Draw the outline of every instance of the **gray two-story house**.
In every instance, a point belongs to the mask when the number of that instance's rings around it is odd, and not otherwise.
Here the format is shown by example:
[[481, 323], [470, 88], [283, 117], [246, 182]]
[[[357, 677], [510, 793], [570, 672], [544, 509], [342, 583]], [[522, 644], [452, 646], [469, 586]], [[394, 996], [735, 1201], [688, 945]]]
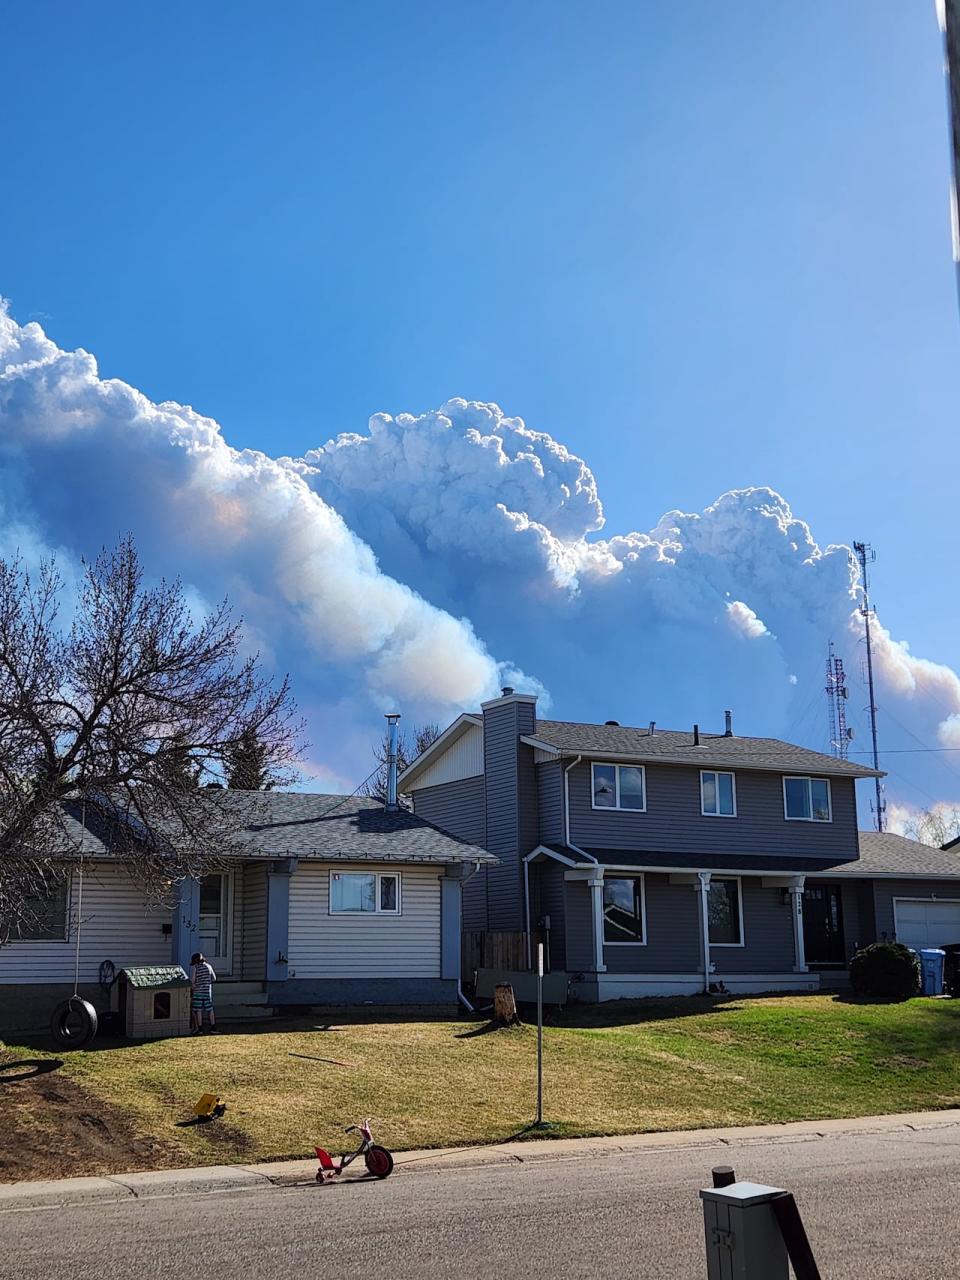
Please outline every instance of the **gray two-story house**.
[[507, 690], [476, 714], [463, 714], [400, 776], [400, 787], [421, 817], [498, 856], [463, 887], [463, 928], [494, 933], [516, 932], [545, 942], [551, 968], [570, 972], [576, 994], [587, 1000], [694, 993], [712, 988], [734, 992], [806, 990], [843, 983], [850, 954], [860, 945], [894, 936], [916, 947], [960, 940], [960, 857], [892, 835], [858, 832], [855, 783], [877, 776], [872, 769], [773, 739], [736, 736], [729, 713], [724, 733], [662, 731], [653, 723], [644, 728], [538, 719], [535, 697]]

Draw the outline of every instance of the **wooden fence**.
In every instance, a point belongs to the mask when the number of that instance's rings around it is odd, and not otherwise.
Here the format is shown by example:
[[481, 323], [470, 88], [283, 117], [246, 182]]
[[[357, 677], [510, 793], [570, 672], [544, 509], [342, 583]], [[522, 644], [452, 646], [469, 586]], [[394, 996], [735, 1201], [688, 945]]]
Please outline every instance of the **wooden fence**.
[[464, 982], [473, 982], [476, 969], [483, 968], [506, 970], [527, 970], [527, 934], [523, 931], [465, 931], [462, 936], [461, 970]]

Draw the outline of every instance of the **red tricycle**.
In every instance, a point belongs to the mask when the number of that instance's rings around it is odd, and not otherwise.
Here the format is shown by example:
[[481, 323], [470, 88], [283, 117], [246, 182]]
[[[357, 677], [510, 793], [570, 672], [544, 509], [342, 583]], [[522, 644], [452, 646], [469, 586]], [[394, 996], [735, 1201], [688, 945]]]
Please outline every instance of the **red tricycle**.
[[360, 1144], [356, 1150], [341, 1156], [337, 1166], [328, 1152], [322, 1148], [314, 1147], [320, 1165], [315, 1178], [320, 1185], [340, 1175], [349, 1164], [362, 1155], [369, 1174], [378, 1179], [386, 1178], [394, 1168], [393, 1156], [387, 1149], [374, 1143], [370, 1129], [370, 1122], [368, 1118], [360, 1125], [351, 1125], [345, 1129], [345, 1133], [360, 1131], [361, 1139]]

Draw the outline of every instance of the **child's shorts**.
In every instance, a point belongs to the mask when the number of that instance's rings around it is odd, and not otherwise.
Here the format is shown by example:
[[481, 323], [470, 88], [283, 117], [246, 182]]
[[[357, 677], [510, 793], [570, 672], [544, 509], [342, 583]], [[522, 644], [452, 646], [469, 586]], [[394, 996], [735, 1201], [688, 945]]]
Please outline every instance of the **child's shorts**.
[[200, 995], [194, 994], [191, 998], [191, 1007], [193, 1011], [208, 1012], [213, 1012], [213, 1000], [211, 995]]

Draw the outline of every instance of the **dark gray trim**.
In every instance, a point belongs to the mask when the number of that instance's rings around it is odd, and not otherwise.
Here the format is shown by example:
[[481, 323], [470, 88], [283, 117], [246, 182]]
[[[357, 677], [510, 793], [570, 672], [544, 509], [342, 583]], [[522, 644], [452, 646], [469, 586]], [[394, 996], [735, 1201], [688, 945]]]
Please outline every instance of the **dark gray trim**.
[[267, 987], [268, 1003], [274, 1006], [296, 1005], [353, 1006], [429, 1005], [452, 1006], [457, 1003], [457, 980], [442, 979], [382, 977], [378, 978], [306, 979], [291, 979], [284, 982], [268, 982]]

